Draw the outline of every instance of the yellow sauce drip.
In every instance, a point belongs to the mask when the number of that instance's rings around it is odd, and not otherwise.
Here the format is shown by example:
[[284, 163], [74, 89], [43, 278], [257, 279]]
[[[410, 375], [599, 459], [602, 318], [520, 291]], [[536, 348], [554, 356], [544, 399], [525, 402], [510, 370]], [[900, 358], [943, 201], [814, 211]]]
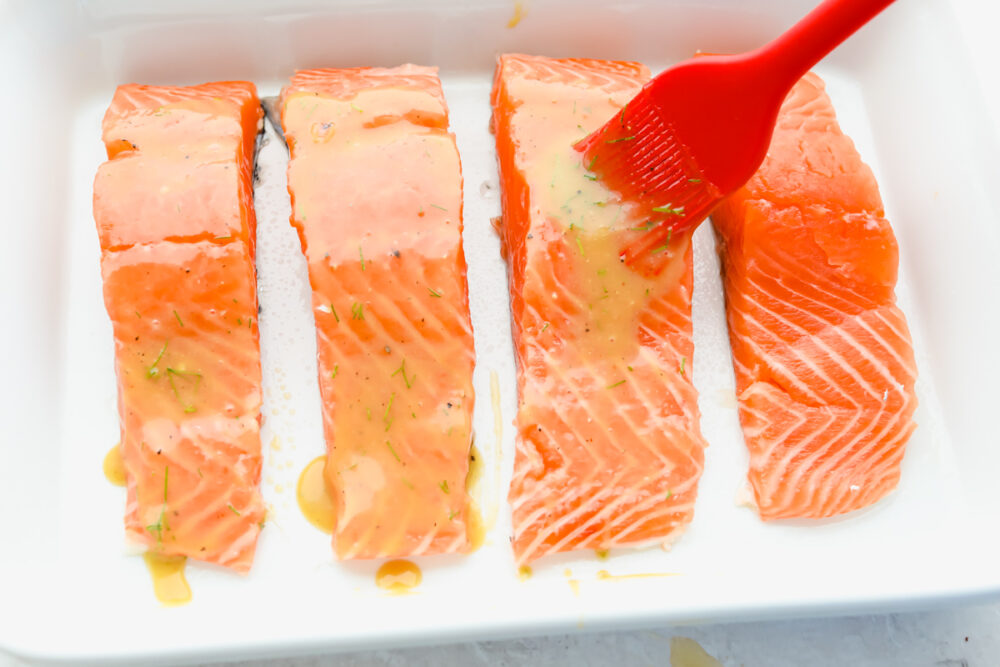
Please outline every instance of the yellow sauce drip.
[[598, 580], [620, 580], [635, 579], [656, 578], [677, 576], [677, 573], [643, 573], [619, 575], [614, 575], [605, 570], [599, 570], [596, 575]]
[[470, 553], [478, 550], [485, 542], [486, 534], [492, 526], [487, 524], [478, 503], [474, 498], [481, 495], [481, 489], [484, 472], [484, 460], [477, 447], [472, 444], [469, 457], [469, 468], [466, 479], [466, 487], [469, 498], [467, 506], [467, 528], [470, 545]]
[[324, 472], [326, 457], [320, 456], [311, 461], [304, 469], [300, 476], [297, 487], [297, 499], [301, 512], [310, 523], [320, 530], [328, 534], [332, 534], [336, 518], [335, 508], [326, 483]]
[[418, 566], [410, 561], [398, 559], [385, 562], [376, 572], [375, 579], [377, 586], [393, 593], [405, 593], [417, 587], [422, 582], [422, 573]]
[[167, 606], [176, 606], [188, 603], [192, 597], [191, 591], [184, 573], [187, 558], [180, 556], [166, 556], [149, 552], [146, 552], [143, 557], [148, 570], [152, 578], [155, 596], [163, 604]]
[[531, 568], [527, 565], [523, 565], [518, 568], [518, 576], [521, 581], [525, 581], [532, 577], [533, 572]]
[[595, 549], [595, 554], [599, 560], [607, 560], [609, 557], [609, 549]]
[[513, 13], [506, 25], [507, 28], [511, 29], [516, 27], [524, 17], [526, 13], [523, 2], [519, 0], [515, 0]]
[[700, 644], [691, 638], [679, 637], [672, 637], [670, 642], [671, 646], [670, 663], [671, 667], [723, 667], [721, 663], [706, 652]]
[[103, 464], [103, 469], [106, 479], [113, 485], [122, 487], [126, 486], [126, 474], [120, 444], [117, 444], [109, 450], [104, 459]]

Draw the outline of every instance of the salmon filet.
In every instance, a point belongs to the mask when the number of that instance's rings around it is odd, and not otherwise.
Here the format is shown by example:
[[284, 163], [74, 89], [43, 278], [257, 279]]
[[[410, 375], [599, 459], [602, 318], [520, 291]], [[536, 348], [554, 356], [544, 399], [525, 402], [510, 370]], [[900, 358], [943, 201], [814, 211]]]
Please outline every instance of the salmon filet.
[[705, 444], [700, 433], [696, 391], [691, 381], [692, 336], [691, 313], [692, 272], [690, 234], [679, 234], [635, 264], [626, 261], [626, 253], [653, 225], [637, 215], [638, 206], [618, 200], [587, 171], [573, 145], [619, 111], [650, 77], [647, 68], [635, 63], [504, 55], [499, 60], [491, 99], [501, 179], [503, 215], [498, 227], [508, 270], [519, 391], [515, 464], [509, 496], [512, 507], [513, 547], [518, 565], [561, 551], [668, 543], [691, 521]]
[[829, 517], [866, 507], [896, 488], [906, 443], [914, 429], [916, 367], [905, 316], [894, 302], [899, 252], [871, 170], [863, 163], [851, 140], [842, 133], [820, 77], [809, 73], [794, 87], [782, 106], [766, 160], [745, 187], [724, 201], [713, 215], [723, 268], [728, 323], [736, 376], [740, 418], [750, 457], [749, 481], [762, 519]]
[[338, 559], [384, 558], [469, 551], [472, 506], [466, 488], [472, 433], [474, 351], [462, 237], [462, 174], [454, 137], [448, 130], [447, 109], [435, 68], [406, 65], [397, 68], [321, 69], [298, 72], [283, 91], [280, 103], [281, 121], [291, 154], [288, 177], [293, 226], [297, 229], [308, 264], [317, 334], [319, 377], [327, 452], [324, 474], [336, 511], [332, 545]]
[[153, 553], [188, 557], [248, 572], [265, 513], [259, 490], [261, 467], [260, 425], [261, 385], [254, 258], [255, 219], [252, 184], [254, 146], [262, 116], [253, 83], [221, 82], [188, 87], [119, 86], [103, 120], [103, 137], [109, 160], [100, 166], [94, 184], [94, 213], [100, 240], [105, 304], [113, 325], [123, 461], [127, 480], [126, 534]]

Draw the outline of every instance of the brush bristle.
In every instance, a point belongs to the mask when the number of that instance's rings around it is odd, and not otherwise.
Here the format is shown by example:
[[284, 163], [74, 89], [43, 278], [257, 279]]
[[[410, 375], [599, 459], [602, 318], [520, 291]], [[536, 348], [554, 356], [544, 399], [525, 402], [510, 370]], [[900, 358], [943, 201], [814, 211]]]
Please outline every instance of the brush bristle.
[[626, 200], [638, 205], [640, 213], [656, 225], [655, 233], [647, 235], [648, 251], [660, 244], [667, 234], [689, 228], [701, 222], [723, 197], [718, 189], [704, 177], [686, 146], [679, 140], [673, 128], [660, 112], [648, 86], [599, 130], [577, 144], [576, 148], [583, 153], [584, 164], [607, 186]]

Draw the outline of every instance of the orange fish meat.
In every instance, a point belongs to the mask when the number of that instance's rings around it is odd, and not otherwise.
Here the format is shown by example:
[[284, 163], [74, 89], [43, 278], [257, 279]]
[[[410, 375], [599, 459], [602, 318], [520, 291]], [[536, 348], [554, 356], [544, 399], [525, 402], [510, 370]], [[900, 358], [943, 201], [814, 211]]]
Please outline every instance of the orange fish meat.
[[248, 572], [266, 510], [258, 489], [261, 470], [260, 422], [261, 386], [254, 259], [255, 217], [252, 188], [254, 146], [262, 118], [254, 85], [247, 82], [221, 82], [189, 87], [119, 86], [103, 120], [103, 136], [109, 160], [100, 166], [94, 183], [94, 213], [101, 244], [105, 302], [114, 330], [122, 454], [127, 478], [126, 532], [129, 538], [158, 554], [184, 556]]
[[395, 68], [321, 69], [297, 72], [280, 100], [281, 121], [291, 155], [287, 181], [293, 204], [292, 223], [298, 232], [308, 264], [317, 334], [319, 376], [327, 451], [325, 478], [335, 503], [334, 551], [338, 559], [382, 558], [469, 551], [472, 506], [466, 488], [472, 432], [474, 350], [462, 238], [462, 184], [461, 165], [436, 69], [407, 65]]
[[504, 55], [499, 58], [492, 99], [502, 190], [503, 216], [498, 228], [508, 266], [519, 389], [515, 466], [509, 496], [512, 507], [514, 552], [518, 565], [561, 551], [670, 543], [691, 520], [706, 444], [700, 433], [696, 391], [691, 381], [693, 346], [691, 316], [692, 266], [690, 234], [677, 235], [640, 262], [626, 262], [626, 253], [653, 225], [638, 217], [635, 203], [619, 201], [589, 173], [572, 146], [621, 109], [650, 77], [647, 68], [635, 63]]
[[749, 481], [762, 519], [830, 517], [871, 505], [897, 487], [906, 442], [914, 429], [916, 367], [906, 319], [894, 300], [899, 252], [871, 170], [862, 161], [850, 139], [842, 133], [820, 77], [810, 73], [797, 84], [783, 104], [766, 160], [744, 188], [726, 200], [712, 217], [720, 241], [730, 338], [735, 366], [740, 417], [750, 456]]

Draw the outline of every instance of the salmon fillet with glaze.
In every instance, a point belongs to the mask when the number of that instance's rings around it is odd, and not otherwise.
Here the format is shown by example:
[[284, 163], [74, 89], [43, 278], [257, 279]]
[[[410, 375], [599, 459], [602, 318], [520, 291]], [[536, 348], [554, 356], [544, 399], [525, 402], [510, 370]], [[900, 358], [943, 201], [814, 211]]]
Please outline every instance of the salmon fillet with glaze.
[[109, 161], [100, 166], [94, 185], [94, 213], [101, 244], [105, 302], [114, 330], [122, 454], [127, 478], [126, 532], [129, 538], [158, 554], [184, 556], [248, 572], [265, 512], [259, 489], [262, 456], [259, 437], [261, 390], [254, 261], [255, 218], [252, 191], [253, 150], [261, 116], [255, 87], [248, 82], [222, 82], [189, 87], [119, 86], [102, 124]]
[[896, 487], [906, 443], [914, 429], [916, 367], [906, 320], [894, 300], [899, 252], [871, 170], [863, 163], [850, 139], [842, 133], [820, 77], [809, 73], [794, 88], [782, 106], [766, 160], [745, 187], [727, 199], [711, 217], [720, 240], [730, 337], [736, 374], [740, 417], [750, 456], [749, 480], [762, 519], [830, 517], [871, 505]]
[[395, 68], [323, 69], [298, 72], [284, 90], [280, 101], [281, 121], [291, 154], [287, 180], [293, 206], [292, 218], [308, 263], [317, 333], [319, 376], [327, 451], [325, 478], [336, 508], [333, 547], [339, 559], [397, 557], [469, 551], [472, 507], [466, 489], [472, 433], [474, 351], [462, 238], [462, 174], [454, 136], [449, 132], [447, 111], [436, 69], [407, 65]]
[[705, 444], [700, 433], [696, 391], [691, 382], [692, 335], [691, 314], [692, 272], [690, 234], [677, 235], [641, 262], [625, 263], [625, 251], [649, 231], [649, 221], [637, 217], [637, 205], [619, 201], [588, 173], [572, 146], [620, 110], [650, 77], [646, 68], [635, 63], [504, 55], [499, 60], [491, 99], [502, 187], [503, 216], [498, 228], [508, 268], [519, 391], [515, 464], [509, 496], [512, 507], [514, 553], [519, 564], [562, 551], [668, 543], [691, 521]]

